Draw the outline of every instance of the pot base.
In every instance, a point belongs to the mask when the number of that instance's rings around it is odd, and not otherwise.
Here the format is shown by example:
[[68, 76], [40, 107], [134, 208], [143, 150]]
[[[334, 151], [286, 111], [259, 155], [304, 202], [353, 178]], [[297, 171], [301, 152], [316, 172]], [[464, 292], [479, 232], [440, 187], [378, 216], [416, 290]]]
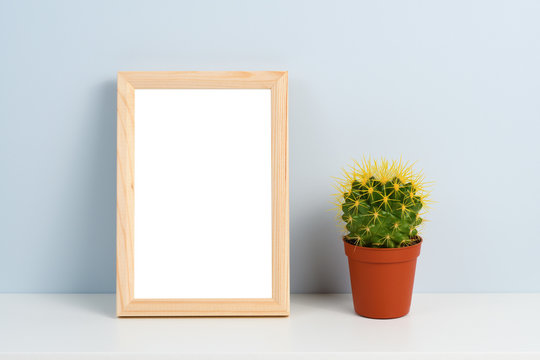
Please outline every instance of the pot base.
[[360, 316], [366, 318], [378, 320], [388, 320], [395, 319], [403, 317], [405, 317], [409, 312], [406, 313], [401, 315], [391, 315], [383, 316], [376, 314], [371, 315], [359, 313], [355, 308], [355, 313]]

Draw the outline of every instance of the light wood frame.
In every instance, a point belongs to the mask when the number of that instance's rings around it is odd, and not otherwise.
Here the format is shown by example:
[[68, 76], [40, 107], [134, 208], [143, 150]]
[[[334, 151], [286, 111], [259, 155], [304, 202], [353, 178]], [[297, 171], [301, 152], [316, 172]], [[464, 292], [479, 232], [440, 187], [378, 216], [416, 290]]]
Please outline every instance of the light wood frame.
[[[117, 171], [117, 312], [118, 317], [133, 316], [289, 316], [289, 206], [288, 129], [288, 72], [238, 72], [224, 71], [222, 72], [118, 72]], [[272, 217], [272, 299], [134, 299], [134, 125], [135, 89], [271, 89], [271, 111]]]

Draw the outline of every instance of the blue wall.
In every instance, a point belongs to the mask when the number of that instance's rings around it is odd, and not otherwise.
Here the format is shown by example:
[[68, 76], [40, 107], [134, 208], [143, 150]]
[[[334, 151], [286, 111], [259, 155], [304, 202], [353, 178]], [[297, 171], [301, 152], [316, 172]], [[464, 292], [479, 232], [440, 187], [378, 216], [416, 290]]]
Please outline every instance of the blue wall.
[[431, 213], [417, 275], [417, 292], [481, 292], [540, 291], [540, 233], [538, 229], [540, 210], [540, 144], [540, 2], [536, 1], [218, 1], [12, 1], [0, 0], [0, 292], [114, 292], [115, 279], [115, 202], [116, 72], [128, 70], [289, 70], [290, 85], [291, 247], [291, 286], [295, 292], [339, 292], [348, 290], [347, 265], [329, 204], [332, 179], [350, 159], [368, 153], [414, 160], [436, 184], [433, 195], [438, 202]]

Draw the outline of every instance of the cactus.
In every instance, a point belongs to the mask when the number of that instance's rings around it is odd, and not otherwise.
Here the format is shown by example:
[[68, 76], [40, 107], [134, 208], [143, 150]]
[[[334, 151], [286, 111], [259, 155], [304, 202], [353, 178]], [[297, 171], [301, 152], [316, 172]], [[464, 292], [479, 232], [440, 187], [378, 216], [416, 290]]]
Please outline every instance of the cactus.
[[423, 174], [414, 172], [411, 164], [397, 161], [363, 159], [361, 163], [355, 161], [348, 172], [344, 170], [344, 178], [338, 180], [337, 204], [340, 219], [344, 221], [347, 234], [344, 239], [358, 246], [385, 248], [396, 248], [412, 245], [417, 240], [418, 228], [424, 221], [422, 215], [429, 201]]

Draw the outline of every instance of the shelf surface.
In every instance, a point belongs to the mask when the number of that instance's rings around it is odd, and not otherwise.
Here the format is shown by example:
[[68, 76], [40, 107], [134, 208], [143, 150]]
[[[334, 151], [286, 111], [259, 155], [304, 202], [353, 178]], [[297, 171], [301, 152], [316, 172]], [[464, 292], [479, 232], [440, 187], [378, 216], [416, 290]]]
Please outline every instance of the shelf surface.
[[291, 317], [274, 318], [116, 318], [114, 294], [0, 294], [0, 358], [91, 359], [103, 357], [111, 359], [327, 359], [360, 359], [432, 359], [435, 353], [438, 359], [540, 359], [540, 294], [415, 294], [410, 314], [403, 318], [391, 320], [376, 320], [360, 317], [353, 312], [351, 294], [291, 295]]

